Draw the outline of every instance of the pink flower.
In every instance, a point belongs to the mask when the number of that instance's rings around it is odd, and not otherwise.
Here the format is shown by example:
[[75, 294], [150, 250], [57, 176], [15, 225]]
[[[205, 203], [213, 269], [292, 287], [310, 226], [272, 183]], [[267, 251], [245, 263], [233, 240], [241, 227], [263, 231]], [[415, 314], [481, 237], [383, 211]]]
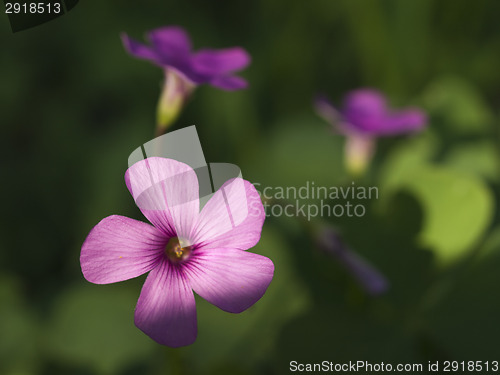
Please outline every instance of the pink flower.
[[137, 58], [147, 60], [164, 69], [174, 72], [191, 85], [209, 84], [220, 89], [230, 91], [243, 89], [247, 87], [247, 81], [235, 74], [249, 65], [251, 58], [247, 51], [240, 47], [235, 47], [215, 50], [206, 48], [193, 53], [189, 35], [184, 29], [178, 26], [166, 26], [149, 31], [146, 36], [151, 45], [145, 45], [131, 38], [126, 33], [122, 34], [122, 42], [127, 52]]
[[247, 87], [247, 81], [235, 74], [250, 64], [251, 58], [247, 51], [240, 47], [236, 47], [221, 49], [211, 49], [205, 48], [195, 52], [192, 49], [190, 38], [186, 31], [178, 26], [166, 26], [152, 30], [147, 33], [149, 44], [143, 44], [131, 38], [126, 34], [122, 34], [122, 42], [127, 52], [137, 58], [147, 60], [162, 68], [165, 74], [165, 79], [161, 96], [158, 105], [157, 118], [159, 130], [163, 132], [176, 120], [188, 98], [197, 86], [203, 84], [208, 84], [226, 91], [240, 90]]
[[377, 138], [416, 133], [423, 130], [427, 124], [427, 117], [425, 112], [417, 108], [406, 108], [398, 110], [389, 110], [386, 97], [377, 90], [369, 88], [361, 88], [350, 92], [346, 95], [343, 107], [339, 109], [335, 108], [331, 102], [323, 96], [317, 97], [314, 103], [318, 114], [331, 124], [332, 128], [338, 133], [345, 135], [346, 139], [345, 150], [345, 159], [347, 168], [353, 175], [359, 175], [364, 173], [373, 157], [375, 151]]
[[263, 256], [244, 251], [258, 244], [265, 216], [260, 197], [252, 184], [240, 178], [229, 180], [213, 195], [200, 212], [198, 179], [195, 172], [187, 165], [171, 159], [153, 157], [138, 162], [128, 169], [125, 175], [126, 184], [134, 199], [144, 215], [153, 225], [116, 215], [105, 218], [92, 229], [82, 247], [80, 261], [83, 274], [88, 281], [98, 284], [114, 283], [136, 277], [149, 272], [141, 292], [135, 311], [135, 325], [160, 344], [176, 347], [192, 344], [197, 334], [196, 310], [193, 291], [214, 305], [227, 312], [239, 313], [250, 307], [263, 296], [273, 277], [274, 266], [271, 260]]

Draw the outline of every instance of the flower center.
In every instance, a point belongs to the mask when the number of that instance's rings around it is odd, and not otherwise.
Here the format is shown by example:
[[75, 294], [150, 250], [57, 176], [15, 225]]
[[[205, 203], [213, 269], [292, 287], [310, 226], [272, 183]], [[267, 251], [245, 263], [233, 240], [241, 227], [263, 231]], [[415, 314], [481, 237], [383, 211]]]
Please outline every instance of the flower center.
[[184, 261], [188, 259], [192, 251], [191, 246], [183, 246], [183, 240], [181, 240], [177, 237], [172, 237], [169, 241], [165, 247], [164, 253], [171, 262], [178, 263]]

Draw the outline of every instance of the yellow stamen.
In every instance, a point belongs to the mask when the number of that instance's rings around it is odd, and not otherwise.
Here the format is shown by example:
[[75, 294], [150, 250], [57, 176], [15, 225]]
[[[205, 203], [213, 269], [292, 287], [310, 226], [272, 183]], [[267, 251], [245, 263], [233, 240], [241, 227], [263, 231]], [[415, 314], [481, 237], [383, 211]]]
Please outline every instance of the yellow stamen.
[[164, 253], [171, 262], [177, 263], [188, 259], [190, 255], [192, 250], [190, 246], [186, 246], [188, 242], [181, 240], [177, 237], [172, 237], [169, 241], [165, 247]]

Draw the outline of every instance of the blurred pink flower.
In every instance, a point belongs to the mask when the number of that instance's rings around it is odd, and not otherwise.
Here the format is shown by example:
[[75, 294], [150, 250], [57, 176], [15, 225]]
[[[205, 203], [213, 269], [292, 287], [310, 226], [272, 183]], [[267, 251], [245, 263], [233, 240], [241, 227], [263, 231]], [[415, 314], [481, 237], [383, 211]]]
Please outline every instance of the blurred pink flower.
[[326, 118], [337, 131], [345, 135], [355, 134], [375, 137], [390, 136], [415, 132], [423, 129], [426, 124], [427, 120], [425, 113], [421, 110], [416, 108], [411, 108], [395, 111], [389, 110], [385, 96], [377, 90], [366, 88], [351, 91], [346, 95], [343, 106], [339, 111], [324, 97], [318, 97], [315, 104], [318, 112]]
[[203, 84], [208, 84], [226, 91], [232, 91], [247, 88], [247, 81], [235, 74], [249, 65], [252, 57], [242, 47], [234, 47], [223, 49], [202, 49], [196, 52], [192, 51], [191, 42], [189, 36], [185, 30], [178, 26], [165, 26], [147, 32], [147, 38], [151, 45], [143, 44], [131, 38], [124, 32], [121, 37], [123, 44], [127, 52], [137, 58], [147, 60], [164, 69], [165, 79], [157, 110], [157, 131], [160, 135], [176, 120], [188, 98], [197, 86]]
[[362, 173], [374, 154], [376, 138], [380, 137], [393, 136], [418, 132], [424, 128], [427, 123], [427, 116], [423, 111], [417, 108], [408, 108], [396, 111], [390, 110], [387, 105], [387, 100], [381, 92], [368, 88], [364, 88], [351, 91], [346, 96], [342, 108], [338, 110], [323, 96], [317, 97], [314, 104], [319, 115], [329, 122], [335, 131], [346, 136], [346, 160], [348, 169], [355, 174]]
[[165, 69], [174, 71], [192, 85], [208, 84], [226, 90], [237, 90], [245, 88], [248, 82], [234, 74], [238, 71], [245, 68], [251, 61], [249, 54], [242, 47], [235, 47], [217, 50], [211, 49], [203, 49], [192, 53], [190, 38], [184, 29], [178, 26], [165, 26], [148, 32], [147, 37], [151, 44], [150, 46], [138, 42], [123, 33], [122, 38], [124, 47], [132, 56], [149, 61]]

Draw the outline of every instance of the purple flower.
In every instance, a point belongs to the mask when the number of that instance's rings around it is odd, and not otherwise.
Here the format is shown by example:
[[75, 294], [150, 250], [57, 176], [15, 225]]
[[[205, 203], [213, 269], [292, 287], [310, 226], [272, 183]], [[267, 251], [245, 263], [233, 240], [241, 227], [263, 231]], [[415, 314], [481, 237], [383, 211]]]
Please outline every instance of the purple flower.
[[316, 107], [319, 113], [323, 115], [342, 134], [349, 135], [354, 133], [360, 135], [379, 137], [410, 133], [421, 130], [427, 122], [425, 113], [420, 110], [415, 108], [411, 108], [398, 111], [390, 111], [387, 105], [386, 98], [377, 90], [365, 88], [352, 91], [347, 94], [342, 109], [338, 110], [324, 97], [317, 98]]
[[123, 33], [122, 38], [125, 49], [133, 56], [142, 59], [148, 60], [164, 69], [165, 75], [165, 83], [158, 107], [158, 126], [162, 132], [177, 118], [184, 103], [196, 86], [202, 84], [208, 84], [229, 91], [242, 89], [247, 87], [247, 82], [234, 74], [245, 67], [250, 63], [250, 56], [244, 49], [237, 47], [218, 50], [208, 49], [203, 49], [196, 52], [191, 52], [191, 45], [189, 37], [183, 29], [177, 26], [167, 26], [150, 31], [147, 35], [150, 45], [141, 44]]
[[193, 291], [211, 303], [227, 312], [239, 313], [250, 307], [262, 297], [273, 277], [274, 266], [271, 260], [263, 256], [244, 251], [258, 244], [265, 216], [263, 206], [259, 196], [252, 184], [240, 178], [229, 180], [213, 195], [200, 212], [198, 180], [195, 171], [185, 164], [171, 159], [153, 157], [138, 162], [128, 169], [125, 175], [126, 184], [134, 199], [144, 215], [153, 225], [116, 215], [105, 218], [92, 229], [82, 246], [80, 261], [83, 274], [88, 281], [98, 284], [114, 283], [136, 277], [149, 272], [141, 292], [135, 311], [135, 325], [160, 344], [176, 347], [192, 344], [197, 334], [196, 310]]
[[338, 111], [325, 97], [318, 97], [315, 101], [315, 106], [318, 113], [329, 122], [337, 132], [347, 137], [346, 150], [346, 159], [348, 167], [355, 174], [363, 171], [372, 157], [374, 152], [376, 138], [381, 137], [412, 133], [422, 130], [426, 124], [427, 120], [425, 113], [417, 108], [410, 108], [397, 111], [392, 111], [388, 108], [386, 99], [383, 94], [373, 89], [365, 88], [349, 92], [345, 98], [343, 107]]
[[197, 52], [192, 52], [189, 36], [182, 28], [175, 26], [167, 26], [150, 31], [147, 36], [151, 44], [150, 46], [139, 43], [131, 38], [126, 34], [122, 34], [122, 41], [127, 51], [135, 57], [148, 60], [165, 69], [173, 70], [194, 85], [207, 83], [224, 90], [235, 90], [242, 89], [247, 86], [247, 82], [241, 78], [234, 75], [234, 73], [246, 67], [250, 62], [250, 57], [246, 51], [239, 47], [218, 50], [208, 49], [203, 49]]

